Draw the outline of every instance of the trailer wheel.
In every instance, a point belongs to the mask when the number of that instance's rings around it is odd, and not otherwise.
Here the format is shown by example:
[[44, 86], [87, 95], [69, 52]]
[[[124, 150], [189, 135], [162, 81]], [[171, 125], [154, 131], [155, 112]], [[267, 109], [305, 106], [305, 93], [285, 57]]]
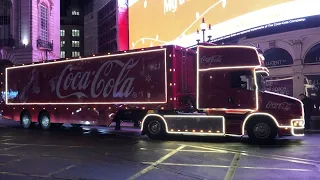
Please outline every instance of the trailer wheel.
[[248, 124], [247, 129], [249, 139], [255, 142], [269, 142], [275, 139], [275, 138], [277, 134], [277, 128], [275, 124], [271, 121], [266, 119], [264, 120], [252, 121]]
[[165, 125], [162, 120], [156, 119], [158, 118], [154, 118], [149, 120], [145, 123], [144, 128], [148, 137], [151, 139], [156, 140], [164, 139], [164, 138], [166, 134], [165, 129]]
[[47, 130], [49, 130], [50, 129], [52, 125], [50, 119], [49, 113], [47, 112], [41, 112], [39, 116], [39, 123], [42, 128], [42, 129]]
[[27, 111], [23, 111], [21, 114], [20, 118], [21, 124], [23, 127], [23, 128], [28, 129], [33, 125], [32, 119], [30, 113]]

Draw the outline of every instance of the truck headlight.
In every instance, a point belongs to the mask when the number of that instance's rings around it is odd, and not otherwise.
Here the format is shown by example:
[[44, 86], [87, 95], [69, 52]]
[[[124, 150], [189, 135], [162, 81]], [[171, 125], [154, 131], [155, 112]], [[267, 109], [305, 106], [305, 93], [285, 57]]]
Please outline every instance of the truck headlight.
[[303, 127], [304, 125], [304, 120], [293, 120], [292, 123], [294, 127]]

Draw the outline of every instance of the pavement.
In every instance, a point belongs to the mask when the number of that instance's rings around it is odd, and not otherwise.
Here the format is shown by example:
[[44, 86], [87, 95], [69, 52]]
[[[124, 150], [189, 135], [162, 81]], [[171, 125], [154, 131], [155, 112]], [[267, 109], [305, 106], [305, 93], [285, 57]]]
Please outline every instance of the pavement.
[[30, 129], [22, 129], [18, 123], [0, 119], [0, 180], [66, 179], [97, 180], [114, 180], [131, 179], [144, 180], [209, 179], [218, 180], [222, 179], [247, 180], [255, 179], [290, 180], [313, 180], [320, 179], [320, 134], [308, 134], [303, 137], [289, 137], [278, 139], [272, 144], [266, 145], [251, 145], [246, 138], [225, 138], [173, 136], [164, 141], [152, 141], [145, 136], [141, 136], [138, 129], [130, 127], [125, 127], [120, 131], [115, 131], [111, 128], [99, 127], [84, 127], [76, 129], [67, 125], [58, 129], [44, 131], [37, 127]]

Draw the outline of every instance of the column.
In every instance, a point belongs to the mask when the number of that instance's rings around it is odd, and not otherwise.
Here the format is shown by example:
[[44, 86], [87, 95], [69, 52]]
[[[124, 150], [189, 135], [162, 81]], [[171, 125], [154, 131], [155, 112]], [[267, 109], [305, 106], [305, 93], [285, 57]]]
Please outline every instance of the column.
[[293, 59], [294, 60], [292, 68], [293, 72], [293, 93], [294, 97], [298, 98], [300, 94], [305, 92], [304, 87], [304, 82], [303, 67], [302, 50], [302, 46], [303, 44], [301, 39], [291, 40], [294, 53], [295, 53]]

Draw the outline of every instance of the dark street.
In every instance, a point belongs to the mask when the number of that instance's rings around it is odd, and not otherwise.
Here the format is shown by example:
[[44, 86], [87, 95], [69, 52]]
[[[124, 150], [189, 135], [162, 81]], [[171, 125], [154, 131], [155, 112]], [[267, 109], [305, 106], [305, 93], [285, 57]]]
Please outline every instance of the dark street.
[[151, 141], [145, 136], [140, 136], [138, 129], [124, 128], [120, 131], [115, 131], [111, 128], [90, 128], [75, 129], [67, 126], [49, 131], [43, 131], [38, 127], [28, 130], [21, 128], [19, 124], [9, 121], [1, 120], [0, 126], [0, 179], [6, 180], [17, 179], [84, 179], [88, 180], [131, 179], [154, 179], [232, 179], [236, 180], [247, 179], [266, 179], [281, 180], [290, 179], [305, 180], [320, 179], [320, 148], [319, 135], [314, 134], [299, 138], [290, 137], [277, 140], [274, 145], [257, 146], [248, 144], [246, 139], [228, 138], [171, 137], [166, 141]]

